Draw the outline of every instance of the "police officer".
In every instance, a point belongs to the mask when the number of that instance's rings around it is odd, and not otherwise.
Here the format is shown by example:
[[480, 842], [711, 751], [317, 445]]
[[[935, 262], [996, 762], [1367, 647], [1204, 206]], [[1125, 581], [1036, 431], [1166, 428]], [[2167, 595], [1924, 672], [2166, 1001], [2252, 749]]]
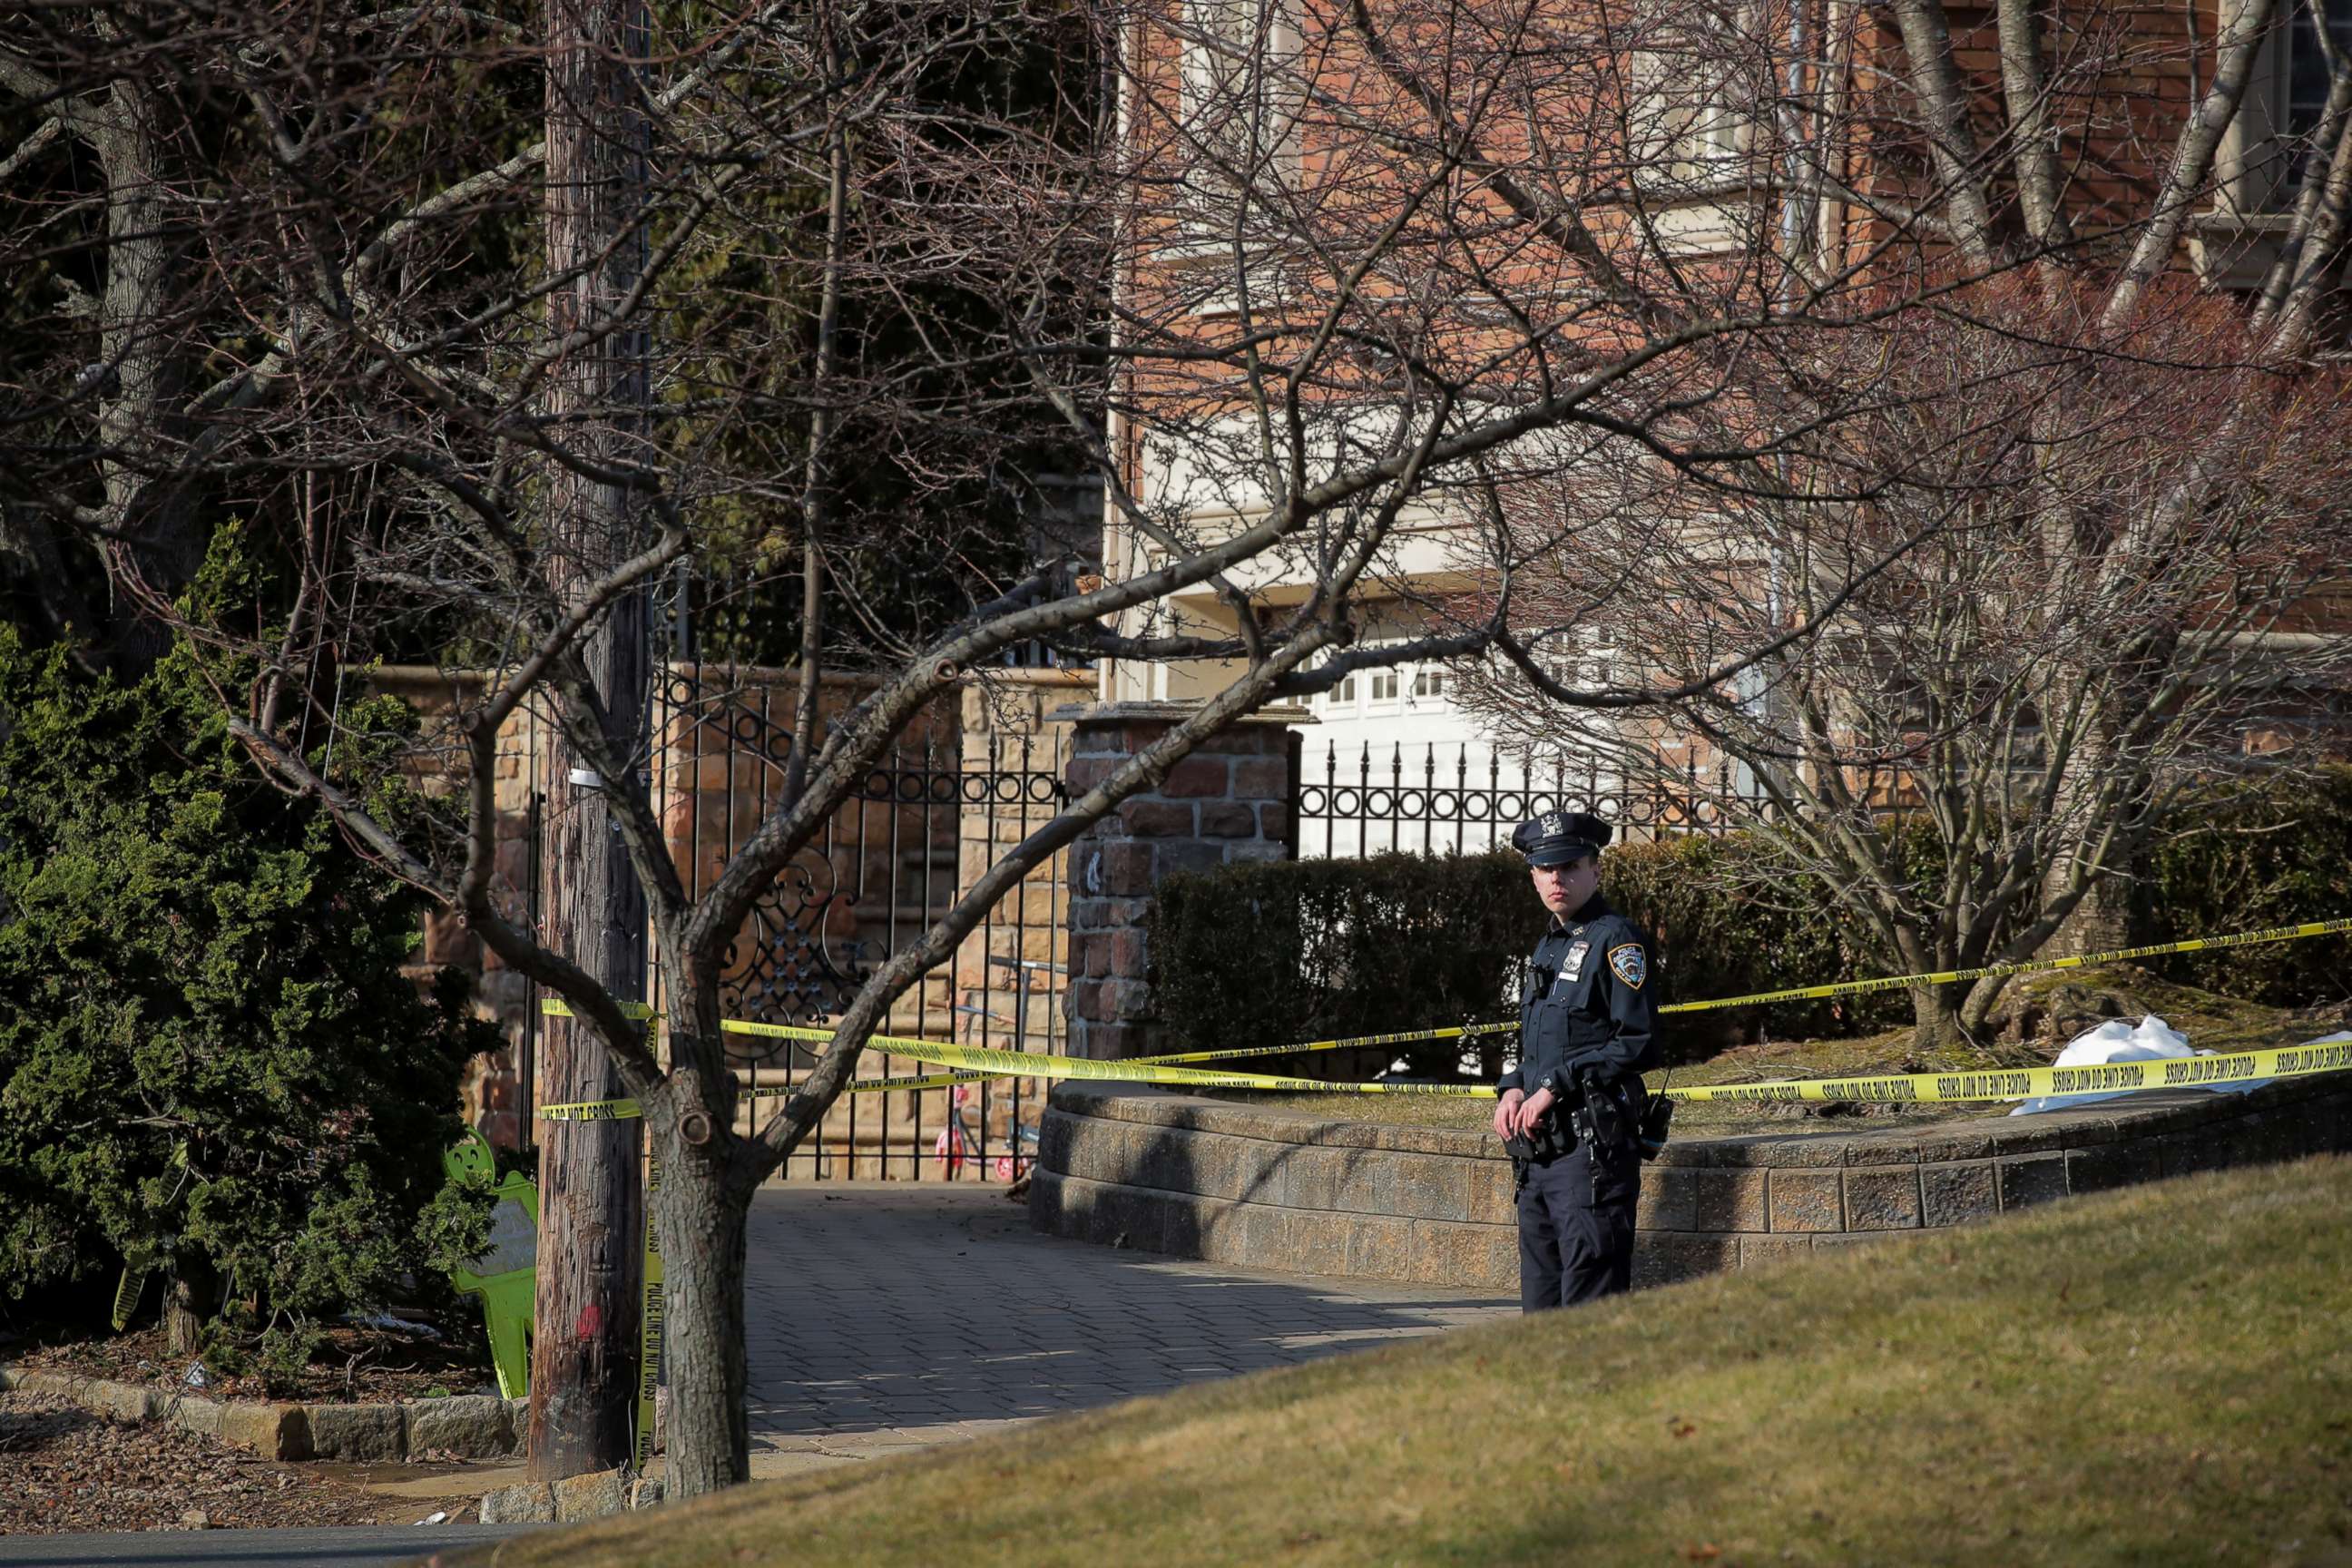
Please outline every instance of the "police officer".
[[1499, 1081], [1494, 1128], [1512, 1149], [1520, 1182], [1517, 1204], [1524, 1311], [1591, 1300], [1629, 1289], [1640, 1168], [1641, 1071], [1656, 1066], [1649, 941], [1636, 926], [1609, 908], [1599, 893], [1599, 853], [1611, 836], [1610, 825], [1589, 814], [1549, 812], [1518, 826], [1511, 842], [1527, 858], [1535, 888], [1551, 915], [1548, 929], [1536, 947], [1523, 991], [1519, 1063]]

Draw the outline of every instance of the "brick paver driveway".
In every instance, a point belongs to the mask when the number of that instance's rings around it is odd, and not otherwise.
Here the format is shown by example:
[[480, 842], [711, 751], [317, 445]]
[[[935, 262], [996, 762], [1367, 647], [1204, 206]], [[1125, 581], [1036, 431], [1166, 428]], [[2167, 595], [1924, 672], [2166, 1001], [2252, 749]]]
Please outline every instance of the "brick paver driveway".
[[999, 1186], [890, 1184], [798, 1184], [762, 1191], [751, 1210], [747, 1310], [753, 1474], [775, 1475], [967, 1437], [1045, 1415], [1489, 1320], [1517, 1310], [1516, 1302], [1434, 1288], [1275, 1274], [1174, 1259], [1038, 1236]]

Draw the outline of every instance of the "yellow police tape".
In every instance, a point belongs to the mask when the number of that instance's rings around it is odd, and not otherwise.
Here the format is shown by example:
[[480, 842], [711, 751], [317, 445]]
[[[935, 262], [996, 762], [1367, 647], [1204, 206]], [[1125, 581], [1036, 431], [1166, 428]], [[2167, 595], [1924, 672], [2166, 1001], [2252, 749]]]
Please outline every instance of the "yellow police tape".
[[[2166, 954], [2217, 951], [2352, 931], [2352, 918], [2338, 919], [2062, 958], [1847, 982], [1668, 1005], [1659, 1007], [1660, 1014], [1678, 1014], [1775, 1002], [1872, 993], [1919, 984], [1950, 984], [2000, 975], [2063, 971]], [[1383, 1047], [1517, 1031], [1517, 1021], [1503, 1021], [1315, 1041], [1160, 1054], [1124, 1060], [1126, 1068], [1178, 1066], [1277, 1054], [1286, 1055]], [[1008, 1069], [965, 1068], [955, 1072], [861, 1081], [846, 1092], [866, 1093], [940, 1087], [1008, 1075]], [[729, 1019], [720, 1021], [723, 1032], [819, 1042], [831, 1040], [834, 1031]], [[929, 1043], [875, 1035], [868, 1041], [893, 1053], [929, 1060], [905, 1047]], [[654, 1010], [638, 1002], [619, 1003], [624, 1015], [641, 1021], [656, 1016]], [[541, 1008], [548, 1016], [569, 1016], [571, 1009], [559, 1000], [546, 999]], [[1024, 1069], [1010, 1076], [1051, 1077], [1052, 1073]], [[1042, 1058], [1028, 1053], [1011, 1053], [1033, 1063]], [[1265, 1083], [1218, 1085], [1263, 1089]], [[761, 1094], [791, 1092], [784, 1089], [754, 1091]]]
[[[1207, 1051], [1171, 1051], [1105, 1064], [1081, 1058], [946, 1044], [896, 1035], [869, 1035], [868, 1045], [897, 1055], [953, 1070], [857, 1082], [845, 1093], [882, 1093], [892, 1089], [933, 1089], [997, 1077], [1028, 1077], [1032, 1079], [1100, 1079], [1205, 1089], [1271, 1089], [1306, 1093], [1419, 1093], [1423, 1096], [1482, 1096], [1492, 1091], [1474, 1084], [1332, 1084], [1323, 1079], [1288, 1079], [1254, 1072], [1201, 1072], [1189, 1065], [1256, 1056], [1369, 1048], [1512, 1032], [1518, 1023], [1472, 1023], [1420, 1030]], [[1770, 1084], [1718, 1084], [1666, 1090], [1678, 1100], [1997, 1100], [2054, 1093], [2087, 1093], [2084, 1089], [2053, 1089], [2033, 1074], [2109, 1072], [2165, 1063], [2120, 1063], [2110, 1068], [2019, 1068], [1984, 1074], [1924, 1072]], [[2321, 920], [2299, 924], [2051, 959], [1811, 985], [1661, 1005], [1660, 1013], [1681, 1013], [1888, 990], [2092, 966], [2177, 952], [2209, 952], [2352, 931], [2352, 920]], [[833, 1039], [833, 1030], [724, 1017], [719, 1031], [819, 1044]], [[642, 1115], [635, 1100], [540, 1107], [547, 1119], [597, 1119]], [[2172, 1065], [2243, 1063], [2266, 1053], [2241, 1050], [2231, 1055], [2171, 1058]], [[2336, 1067], [2241, 1071], [2231, 1081], [2336, 1070]], [[1944, 1090], [1978, 1079], [2027, 1086], [1982, 1090]], [[2176, 1089], [2181, 1081], [2136, 1081], [2105, 1089]], [[630, 1018], [654, 1018], [654, 1010], [641, 1002], [623, 1002]], [[793, 1092], [793, 1085], [750, 1090], [756, 1099]], [[542, 1010], [562, 1018], [572, 1010], [549, 998]], [[2278, 1047], [2273, 1052], [2327, 1051], [2324, 1047]]]
[[[1667, 1087], [1667, 1098], [1690, 1103], [1815, 1101], [1933, 1102], [1993, 1101], [2033, 1097], [2199, 1088], [2352, 1070], [2352, 1041], [2330, 1041], [2231, 1053], [2078, 1067], [2043, 1067], [1832, 1078], [1752, 1083]], [[1493, 1086], [1397, 1082], [1349, 1083], [1266, 1075], [1217, 1073], [1124, 1061], [1101, 1061], [888, 1037], [887, 1049], [920, 1060], [1001, 1076], [1155, 1083], [1173, 1086], [1335, 1094], [1383, 1094], [1471, 1098], [1491, 1097]], [[634, 1100], [545, 1106], [540, 1113], [548, 1119], [590, 1121], [642, 1114]], [[761, 1093], [792, 1093], [783, 1087]]]
[[661, 1166], [657, 1154], [647, 1159], [642, 1271], [640, 1363], [634, 1439], [634, 1463], [638, 1476], [649, 1475], [655, 1443], [656, 1393], [666, 1328], [666, 1280], [654, 1203], [661, 1188]]

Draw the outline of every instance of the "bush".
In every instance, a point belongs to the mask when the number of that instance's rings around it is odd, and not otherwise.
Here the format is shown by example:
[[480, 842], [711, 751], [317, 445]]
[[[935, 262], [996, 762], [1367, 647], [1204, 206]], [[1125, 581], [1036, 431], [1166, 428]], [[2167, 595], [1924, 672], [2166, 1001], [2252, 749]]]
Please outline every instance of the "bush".
[[[1464, 858], [1407, 855], [1239, 866], [1165, 881], [1151, 919], [1153, 1010], [1187, 1049], [1382, 1033], [1513, 1016], [1518, 977], [1545, 920], [1519, 856], [1503, 849]], [[1762, 843], [1735, 832], [1612, 847], [1602, 857], [1606, 897], [1652, 934], [1660, 1002], [1771, 992], [1884, 971], [1820, 879], [1788, 873]], [[2352, 914], [2352, 766], [2336, 765], [2200, 793], [2176, 805], [2139, 883], [2141, 942], [2152, 943]], [[1870, 1035], [1910, 1023], [1909, 994], [1895, 992], [1662, 1017], [1660, 1047], [1669, 1064], [1703, 1059], [1765, 1030], [1787, 1038]], [[2340, 1004], [2351, 991], [2344, 936], [2151, 961], [2163, 975], [2233, 997], [2282, 1006]], [[1402, 1054], [1416, 1076], [1452, 1076], [1461, 1053], [1451, 1041], [1398, 1050], [1265, 1059], [1284, 1070], [1337, 1079], [1367, 1077]], [[1936, 879], [1939, 848], [1926, 823], [1914, 823], [1906, 851], [1913, 877]]]
[[[2149, 942], [2294, 924], [2352, 914], [2352, 766], [2336, 764], [2278, 774], [2254, 784], [2208, 791], [2176, 804], [2140, 884], [2134, 912]], [[2352, 937], [2337, 935], [2204, 954], [2179, 954], [2151, 961], [2147, 966], [2167, 978], [2242, 999], [2280, 1006], [2331, 1005], [2352, 996]]]
[[[1214, 1048], [1409, 1030], [1505, 1016], [1514, 1005], [1519, 968], [1545, 916], [1517, 855], [1503, 852], [1445, 858], [1391, 853], [1365, 859], [1238, 864], [1203, 874], [1171, 876], [1160, 885], [1150, 917], [1151, 984], [1155, 1011], [1183, 1048]], [[1452, 1076], [1463, 1047], [1457, 1042], [1433, 1042], [1404, 1049], [1270, 1058], [1236, 1064], [1241, 1070], [1302, 1073], [1339, 1079], [1365, 1078], [1402, 1054], [1417, 1076]]]
[[[1519, 856], [1501, 848], [1472, 857], [1390, 854], [1363, 858], [1239, 865], [1165, 880], [1151, 915], [1153, 1010], [1184, 1049], [1394, 1032], [1514, 1016], [1522, 970], [1547, 918]], [[1708, 997], [1800, 985], [1852, 972], [1852, 948], [1842, 921], [1811, 889], [1747, 867], [1759, 852], [1735, 836], [1615, 847], [1603, 855], [1604, 894], [1654, 936], [1658, 998]], [[1342, 1079], [1365, 1077], [1402, 1056], [1414, 1076], [1453, 1077], [1464, 1047], [1444, 1041], [1392, 1049], [1269, 1058], [1238, 1068]], [[1895, 996], [1781, 1005], [1771, 1014], [1775, 1031], [1796, 1036], [1868, 1032], [1907, 1018], [1907, 1002]], [[1700, 1059], [1755, 1028], [1760, 1009], [1662, 1017], [1659, 1046], [1669, 1063]], [[1483, 1047], [1486, 1076], [1495, 1071], [1502, 1038]]]
[[222, 1284], [259, 1308], [258, 1327], [385, 1298], [405, 1273], [429, 1271], [481, 1245], [478, 1200], [444, 1188], [441, 1156], [461, 1130], [455, 1113], [461, 1065], [498, 1037], [469, 1016], [461, 977], [446, 972], [428, 999], [401, 972], [419, 933], [419, 899], [349, 851], [318, 807], [257, 780], [183, 652], [135, 686], [77, 677], [58, 651], [35, 652], [0, 633], [0, 992], [10, 1003], [0, 1021], [0, 1301], [27, 1302], [132, 1264], [165, 1268], [184, 1283], [183, 1303], [209, 1310]]

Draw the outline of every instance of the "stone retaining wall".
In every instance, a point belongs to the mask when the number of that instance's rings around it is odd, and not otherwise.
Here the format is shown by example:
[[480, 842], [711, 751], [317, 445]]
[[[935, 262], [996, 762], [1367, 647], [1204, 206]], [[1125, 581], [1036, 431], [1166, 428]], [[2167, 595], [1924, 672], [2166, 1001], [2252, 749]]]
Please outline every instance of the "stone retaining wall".
[[[1482, 1132], [1320, 1121], [1269, 1108], [1182, 1096], [1137, 1085], [1065, 1083], [1051, 1094], [1031, 1196], [1032, 1224], [1053, 1235], [1239, 1265], [1515, 1291], [1517, 1269], [1511, 1171], [1495, 1139]], [[2352, 1148], [2352, 1075], [2327, 1075], [2236, 1095], [2197, 1091], [2137, 1095], [2071, 1111], [1871, 1129], [1676, 1139], [1644, 1173], [1635, 1265], [1636, 1285], [1657, 1284], [1832, 1247], [1911, 1236], [2064, 1196], [2201, 1170]]]
[[71, 1401], [97, 1414], [126, 1422], [161, 1421], [239, 1446], [272, 1460], [397, 1461], [412, 1454], [447, 1454], [463, 1458], [493, 1458], [520, 1454], [528, 1401], [508, 1401], [494, 1395], [459, 1395], [382, 1404], [310, 1404], [210, 1400], [191, 1393], [47, 1370], [0, 1366], [0, 1390], [17, 1390]]

